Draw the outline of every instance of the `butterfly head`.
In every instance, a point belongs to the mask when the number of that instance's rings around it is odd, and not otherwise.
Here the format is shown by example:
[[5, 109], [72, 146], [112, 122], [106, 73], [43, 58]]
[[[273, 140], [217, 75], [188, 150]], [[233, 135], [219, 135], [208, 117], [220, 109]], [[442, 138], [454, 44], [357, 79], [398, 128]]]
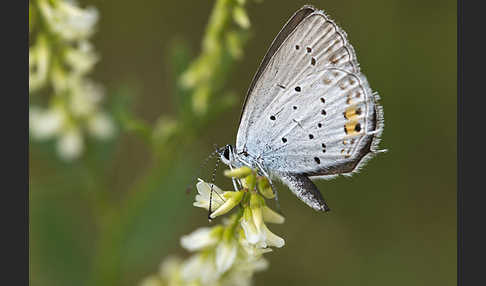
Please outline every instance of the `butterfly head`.
[[220, 156], [221, 161], [227, 165], [231, 166], [235, 164], [232, 164], [235, 160], [234, 148], [230, 145], [226, 145], [218, 150], [218, 152]]

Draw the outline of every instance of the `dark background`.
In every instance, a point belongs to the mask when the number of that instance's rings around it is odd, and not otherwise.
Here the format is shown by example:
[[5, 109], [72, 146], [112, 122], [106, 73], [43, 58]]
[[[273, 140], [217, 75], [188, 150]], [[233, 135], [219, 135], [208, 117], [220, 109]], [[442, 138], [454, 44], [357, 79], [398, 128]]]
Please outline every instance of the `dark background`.
[[[192, 207], [193, 195], [186, 195], [184, 191], [191, 178], [199, 173], [198, 166], [214, 145], [234, 144], [241, 105], [250, 81], [273, 38], [293, 12], [306, 3], [326, 11], [347, 33], [357, 53], [359, 62], [373, 89], [379, 92], [385, 113], [385, 129], [381, 146], [390, 150], [374, 158], [358, 175], [317, 183], [333, 210], [330, 214], [317, 213], [300, 202], [283, 187], [279, 188], [280, 200], [287, 222], [270, 228], [286, 240], [286, 246], [266, 255], [271, 267], [256, 276], [256, 285], [456, 285], [456, 38], [456, 1], [266, 1], [259, 4], [251, 3], [247, 11], [252, 25], [250, 39], [244, 50], [244, 56], [230, 76], [231, 89], [238, 92], [240, 102], [220, 116], [188, 150], [181, 150], [177, 160], [160, 176], [147, 183], [154, 189], [130, 221], [121, 248], [107, 261], [96, 261], [99, 252], [108, 250], [99, 248], [98, 229], [109, 226], [97, 224], [87, 193], [106, 188], [114, 201], [131, 190], [145, 170], [150, 167], [151, 155], [142, 141], [125, 133], [108, 145], [95, 145], [79, 163], [65, 163], [58, 160], [52, 150], [44, 144], [30, 144], [30, 285], [88, 285], [100, 265], [117, 265], [119, 285], [134, 285], [147, 275], [157, 272], [160, 262], [169, 254], [188, 255], [179, 245], [180, 236], [208, 223], [203, 210]], [[100, 21], [93, 42], [101, 57], [92, 77], [106, 86], [108, 91], [127, 85], [135, 90], [133, 100], [137, 116], [153, 123], [161, 114], [174, 114], [171, 84], [173, 80], [168, 64], [169, 46], [178, 39], [189, 44], [195, 57], [214, 1], [80, 1], [82, 5], [91, 4], [99, 9]], [[229, 182], [219, 176], [217, 185], [230, 186]], [[103, 178], [103, 185], [93, 183], [99, 177]], [[109, 98], [118, 96], [116, 92], [108, 92]], [[210, 165], [205, 172], [210, 174], [214, 166]]]

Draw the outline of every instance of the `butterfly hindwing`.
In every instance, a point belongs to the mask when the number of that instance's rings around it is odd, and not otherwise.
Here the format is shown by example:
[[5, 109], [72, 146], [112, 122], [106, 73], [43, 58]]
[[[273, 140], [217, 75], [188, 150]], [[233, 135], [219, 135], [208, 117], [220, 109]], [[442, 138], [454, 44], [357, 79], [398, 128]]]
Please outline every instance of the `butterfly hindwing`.
[[333, 68], [311, 74], [295, 84], [300, 89], [299, 93], [292, 88], [278, 96], [263, 112], [267, 115], [255, 122], [253, 135], [248, 141], [249, 152], [258, 154], [262, 158], [264, 165], [276, 172], [290, 172], [306, 174], [310, 176], [328, 175], [351, 172], [364, 155], [372, 150], [370, 143], [376, 135], [376, 112], [374, 98], [364, 77], [353, 74], [341, 69]]

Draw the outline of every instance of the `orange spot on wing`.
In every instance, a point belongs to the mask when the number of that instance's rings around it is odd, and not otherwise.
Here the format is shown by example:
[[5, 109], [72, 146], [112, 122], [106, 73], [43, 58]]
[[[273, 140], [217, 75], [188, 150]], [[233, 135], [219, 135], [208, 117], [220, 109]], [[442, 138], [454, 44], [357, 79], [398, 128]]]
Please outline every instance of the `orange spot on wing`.
[[351, 135], [355, 135], [360, 133], [357, 131], [356, 130], [356, 126], [359, 124], [357, 120], [350, 120], [349, 122], [345, 124], [345, 128], [346, 134]]
[[344, 113], [345, 118], [349, 120], [353, 120], [357, 118], [361, 113], [361, 109], [359, 108], [352, 107], [348, 107]]

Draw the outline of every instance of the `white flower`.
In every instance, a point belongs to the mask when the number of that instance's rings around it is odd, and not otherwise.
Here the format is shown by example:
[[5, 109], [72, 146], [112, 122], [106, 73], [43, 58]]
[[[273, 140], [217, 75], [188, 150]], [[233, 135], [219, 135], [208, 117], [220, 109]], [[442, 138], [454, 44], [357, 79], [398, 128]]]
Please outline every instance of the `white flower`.
[[168, 256], [160, 266], [160, 275], [165, 278], [166, 277], [173, 275], [173, 273], [178, 272], [181, 264], [181, 260], [178, 257]]
[[215, 252], [215, 261], [217, 270], [221, 275], [228, 270], [233, 264], [236, 258], [238, 247], [236, 240], [232, 239], [228, 241], [222, 240], [217, 246]]
[[94, 52], [92, 46], [86, 41], [84, 41], [79, 44], [78, 48], [68, 48], [65, 52], [64, 56], [65, 56], [66, 63], [70, 65], [74, 73], [81, 75], [86, 73], [90, 71], [98, 60], [98, 56]]
[[58, 139], [57, 146], [58, 152], [63, 159], [67, 160], [71, 160], [77, 158], [82, 152], [84, 148], [83, 143], [83, 139], [81, 134], [79, 130], [75, 128], [70, 128], [64, 132], [59, 140]]
[[94, 32], [93, 28], [98, 19], [98, 14], [97, 10], [91, 7], [84, 9], [82, 9], [76, 6], [70, 1], [58, 1], [53, 5], [47, 0], [38, 0], [38, 4], [39, 8], [51, 30], [66, 40], [73, 40], [85, 38], [89, 36]]
[[91, 44], [88, 42], [98, 18], [98, 12], [93, 8], [81, 9], [74, 0], [36, 0], [35, 3], [39, 13], [35, 15], [40, 19], [35, 23], [44, 23], [36, 31], [32, 44], [29, 48], [29, 93], [44, 88], [48, 92], [53, 92], [49, 100], [50, 107], [46, 110], [33, 107], [29, 112], [29, 128], [32, 138], [41, 140], [55, 137], [57, 141], [57, 151], [64, 160], [71, 160], [80, 156], [84, 148], [83, 137], [85, 130], [98, 139], [106, 139], [114, 135], [115, 127], [109, 116], [100, 110], [100, 103], [104, 93], [102, 87], [86, 79], [84, 75], [91, 70], [98, 58]]
[[273, 251], [272, 247], [282, 247], [286, 244], [283, 239], [270, 231], [265, 223], [284, 223], [284, 217], [267, 207], [264, 198], [258, 191], [261, 184], [255, 190], [254, 186], [258, 183], [253, 170], [244, 168], [231, 171], [231, 176], [242, 176], [246, 183], [244, 191], [236, 191], [224, 192], [215, 185], [211, 185], [201, 180], [197, 184], [198, 193], [194, 205], [208, 209], [210, 192], [213, 191], [213, 204], [216, 210], [211, 216], [212, 217], [226, 213], [241, 202], [241, 207], [239, 211], [228, 217], [223, 217], [222, 224], [212, 228], [206, 227], [200, 228], [188, 235], [181, 237], [181, 245], [190, 251], [198, 251], [184, 262], [173, 263], [171, 267], [166, 267], [161, 274], [163, 284], [168, 286], [191, 285], [197, 286], [206, 285], [221, 286], [225, 285], [238, 286], [251, 286], [254, 273], [268, 268], [268, 262], [263, 258], [263, 254]]
[[48, 139], [59, 133], [64, 123], [65, 119], [65, 114], [60, 108], [56, 107], [49, 108], [48, 110], [43, 110], [37, 107], [31, 107], [29, 110], [29, 128], [33, 137], [39, 140]]
[[216, 270], [215, 264], [213, 260], [214, 256], [204, 253], [200, 253], [190, 257], [190, 258], [183, 263], [181, 270], [181, 277], [184, 282], [189, 283], [194, 282], [198, 282], [203, 285], [213, 285], [215, 281], [217, 281], [219, 277], [219, 274]]
[[250, 244], [252, 244], [259, 248], [265, 248], [269, 246], [281, 247], [285, 244], [284, 240], [273, 233], [268, 229], [264, 222], [265, 219], [264, 214], [265, 213], [267, 219], [271, 222], [276, 222], [278, 223], [283, 222], [284, 218], [271, 210], [264, 205], [263, 198], [254, 192], [250, 199], [250, 206], [245, 208], [242, 218], [240, 219], [240, 223], [245, 235], [246, 241]]
[[219, 208], [224, 202], [222, 195], [223, 195], [223, 191], [220, 188], [213, 184], [209, 184], [198, 178], [199, 181], [196, 186], [198, 193], [195, 198], [197, 200], [193, 204], [194, 206], [204, 208], [209, 210], [209, 202], [211, 194], [210, 193], [212, 188], [213, 193], [211, 198], [212, 204], [211, 202], [211, 207], [213, 210]]
[[182, 263], [181, 259], [180, 259], [176, 257], [170, 256], [160, 265], [160, 268], [159, 273], [161, 278], [164, 283], [161, 285], [173, 286], [180, 285], [182, 284], [180, 275], [180, 271]]
[[269, 230], [265, 224], [263, 224], [262, 226], [265, 234], [266, 240], [265, 242], [267, 246], [280, 248], [284, 246], [285, 244], [285, 240], [280, 237], [276, 235]]
[[264, 258], [260, 256], [256, 257], [250, 256], [244, 257], [239, 257], [231, 269], [228, 274], [223, 277], [222, 285], [241, 286], [248, 286], [252, 285], [252, 277], [254, 274], [256, 272], [264, 270], [268, 268], [268, 262]]
[[284, 223], [285, 219], [284, 217], [266, 206], [265, 205], [262, 209], [262, 213], [263, 219], [265, 222], [280, 224]]
[[244, 232], [246, 240], [248, 243], [262, 247], [266, 247], [265, 240], [265, 233], [261, 230], [261, 226], [256, 225], [253, 216], [252, 211], [248, 206], [244, 211], [243, 215], [240, 221], [241, 226]]
[[222, 228], [222, 226], [218, 226], [213, 228], [206, 227], [202, 227], [196, 230], [190, 234], [182, 237], [181, 238], [180, 242], [183, 247], [190, 251], [194, 251], [202, 249], [214, 245], [219, 241]]
[[87, 128], [91, 134], [99, 139], [107, 139], [113, 136], [115, 131], [115, 127], [111, 119], [107, 114], [102, 112], [98, 112], [88, 119]]
[[77, 77], [72, 77], [70, 80], [72, 81], [71, 85], [70, 109], [75, 116], [87, 116], [95, 112], [96, 109], [103, 96], [104, 91], [101, 85], [88, 80], [82, 80]]
[[234, 268], [231, 279], [233, 281], [228, 285], [237, 285], [241, 286], [246, 285], [252, 285], [251, 280], [252, 277], [255, 272], [266, 270], [268, 267], [268, 261], [260, 256], [258, 257], [251, 257], [243, 258]]
[[239, 242], [246, 254], [248, 258], [253, 257], [259, 257], [265, 253], [271, 252], [274, 250], [271, 248], [265, 248], [259, 247], [254, 244], [250, 243], [246, 238], [244, 233], [242, 233], [239, 238]]
[[244, 191], [229, 191], [223, 193], [224, 203], [218, 208], [213, 212], [210, 214], [210, 218], [212, 219], [220, 215], [222, 215], [230, 211], [231, 210], [240, 203], [244, 195]]

